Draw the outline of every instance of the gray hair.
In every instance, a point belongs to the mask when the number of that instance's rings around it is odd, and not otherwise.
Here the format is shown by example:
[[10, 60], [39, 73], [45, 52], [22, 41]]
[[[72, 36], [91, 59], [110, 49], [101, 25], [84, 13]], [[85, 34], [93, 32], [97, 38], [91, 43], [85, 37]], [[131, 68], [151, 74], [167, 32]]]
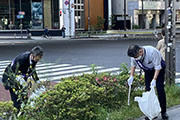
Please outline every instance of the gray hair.
[[35, 46], [33, 49], [32, 47], [31, 54], [33, 54], [33, 56], [43, 56], [44, 53], [42, 48], [39, 46]]

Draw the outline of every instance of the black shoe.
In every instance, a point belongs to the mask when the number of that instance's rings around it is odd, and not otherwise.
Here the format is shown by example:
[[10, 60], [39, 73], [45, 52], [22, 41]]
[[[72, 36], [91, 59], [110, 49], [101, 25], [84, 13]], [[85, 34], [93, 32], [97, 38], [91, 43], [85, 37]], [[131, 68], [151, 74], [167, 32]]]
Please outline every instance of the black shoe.
[[168, 117], [167, 113], [163, 113], [162, 115], [161, 113], [162, 119], [168, 119], [169, 115]]
[[[145, 120], [151, 120], [147, 117], [145, 117]], [[153, 120], [157, 118], [159, 117], [155, 117], [154, 119], [153, 117]]]
[[151, 120], [147, 117], [145, 117], [145, 120]]

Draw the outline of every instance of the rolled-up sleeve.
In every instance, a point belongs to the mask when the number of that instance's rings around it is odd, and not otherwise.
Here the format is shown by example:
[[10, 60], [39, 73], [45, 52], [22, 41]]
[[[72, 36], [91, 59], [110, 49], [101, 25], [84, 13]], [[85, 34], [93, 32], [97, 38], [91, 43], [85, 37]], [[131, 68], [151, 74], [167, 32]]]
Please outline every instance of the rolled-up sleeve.
[[161, 65], [161, 60], [162, 58], [160, 52], [159, 52], [155, 50], [152, 55], [152, 62], [155, 70], [160, 70], [162, 68]]
[[134, 58], [131, 58], [131, 67], [136, 67], [137, 65], [137, 64]]

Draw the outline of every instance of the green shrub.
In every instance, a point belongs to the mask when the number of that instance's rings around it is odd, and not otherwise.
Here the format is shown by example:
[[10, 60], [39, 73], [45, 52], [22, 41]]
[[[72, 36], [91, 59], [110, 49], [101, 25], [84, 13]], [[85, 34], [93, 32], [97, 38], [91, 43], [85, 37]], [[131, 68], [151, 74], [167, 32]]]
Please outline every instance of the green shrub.
[[133, 29], [140, 29], [140, 26], [136, 25], [135, 26], [134, 24]]
[[1, 116], [4, 120], [5, 119], [9, 120], [11, 116], [12, 118], [13, 116], [14, 115], [15, 115], [17, 111], [17, 109], [13, 107], [13, 102], [12, 101], [8, 101], [6, 102], [0, 101], [0, 118]]
[[26, 110], [26, 118], [30, 119], [34, 118], [35, 119], [41, 118], [45, 118], [48, 120], [61, 120], [59, 119], [68, 120], [72, 120], [70, 119], [77, 120], [82, 120], [82, 119], [86, 120], [95, 119], [100, 113], [97, 112], [98, 108], [100, 108], [100, 103], [99, 101], [103, 98], [101, 98], [105, 89], [91, 84], [92, 83], [81, 81], [76, 81], [66, 80], [56, 85], [53, 90], [48, 91], [37, 99], [35, 101], [34, 107], [30, 108], [33, 109], [30, 111]]
[[[92, 65], [93, 74], [85, 74], [81, 76], [72, 77], [66, 78], [56, 85], [51, 89], [42, 94], [37, 98], [29, 102], [33, 103], [33, 105], [29, 103], [23, 108], [23, 116], [19, 116], [19, 120], [40, 120], [38, 119], [48, 120], [95, 120], [93, 119], [99, 120], [103, 120], [107, 118], [111, 118], [113, 114], [112, 111], [122, 110], [127, 104], [127, 99], [128, 89], [127, 80], [129, 77], [129, 69], [127, 68], [127, 64], [122, 64], [120, 68], [119, 74], [104, 73], [98, 74], [98, 72], [95, 65]], [[139, 79], [139, 75], [135, 75], [135, 80], [132, 87], [132, 92], [131, 96], [141, 95], [142, 91], [140, 87], [144, 85], [144, 81]], [[130, 98], [133, 99], [133, 97]]]

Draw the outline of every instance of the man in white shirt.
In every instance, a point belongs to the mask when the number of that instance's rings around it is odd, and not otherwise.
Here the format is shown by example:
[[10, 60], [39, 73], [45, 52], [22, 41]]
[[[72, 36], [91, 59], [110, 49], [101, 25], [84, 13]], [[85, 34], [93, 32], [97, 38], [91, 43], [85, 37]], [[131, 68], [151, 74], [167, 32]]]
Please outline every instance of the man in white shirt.
[[[131, 85], [133, 81], [134, 78], [133, 78], [135, 70], [137, 65], [142, 69], [144, 70], [145, 74], [145, 81], [146, 91], [150, 91], [150, 86], [155, 87], [156, 85], [159, 100], [161, 109], [161, 114], [163, 119], [168, 119], [168, 115], [166, 113], [166, 96], [164, 88], [164, 83], [165, 67], [165, 63], [160, 52], [155, 48], [151, 46], [143, 46], [143, 47], [136, 45], [131, 45], [130, 47], [129, 45], [128, 51], [127, 53], [130, 58], [131, 56], [131, 70], [130, 77], [128, 80], [128, 85]], [[147, 116], [145, 119], [148, 120]]]

